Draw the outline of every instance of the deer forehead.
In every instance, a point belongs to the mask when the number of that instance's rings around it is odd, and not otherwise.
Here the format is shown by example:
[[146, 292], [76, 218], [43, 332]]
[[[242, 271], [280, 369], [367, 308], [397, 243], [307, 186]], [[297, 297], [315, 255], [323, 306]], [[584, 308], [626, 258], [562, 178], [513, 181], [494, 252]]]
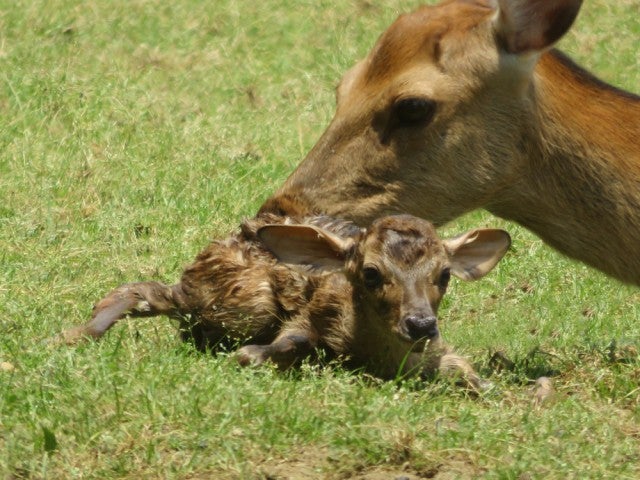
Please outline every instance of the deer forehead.
[[360, 244], [360, 252], [363, 258], [363, 264], [371, 263], [386, 266], [389, 270], [398, 272], [431, 269], [447, 261], [447, 255], [443, 244], [437, 235], [434, 228], [429, 222], [409, 217], [398, 216], [394, 218], [385, 219], [374, 223], [363, 240]]
[[495, 45], [491, 20], [495, 13], [489, 2], [455, 0], [432, 6], [425, 6], [411, 13], [401, 15], [382, 35], [366, 59], [359, 63], [346, 73], [337, 89], [338, 112], [352, 114], [358, 111], [382, 106], [390, 100], [408, 96], [424, 96], [439, 100], [462, 99], [475, 87], [482, 72], [491, 73], [497, 70], [499, 58], [496, 48], [486, 48]]
[[464, 39], [465, 47], [470, 48], [468, 37], [474, 33], [482, 34], [481, 25], [485, 25], [488, 32], [489, 21], [494, 14], [494, 9], [485, 2], [452, 1], [433, 6], [424, 6], [411, 13], [401, 15], [380, 38], [370, 54], [366, 74], [370, 81], [395, 75], [413, 61], [419, 59], [438, 64], [441, 60], [441, 55], [446, 52], [441, 51], [442, 43], [452, 45], [458, 39]]

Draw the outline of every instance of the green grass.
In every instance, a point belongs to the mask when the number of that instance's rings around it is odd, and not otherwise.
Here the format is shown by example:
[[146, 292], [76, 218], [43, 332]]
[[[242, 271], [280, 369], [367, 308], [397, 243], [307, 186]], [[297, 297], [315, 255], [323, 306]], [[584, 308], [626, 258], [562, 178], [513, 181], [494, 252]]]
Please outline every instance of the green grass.
[[[508, 228], [515, 246], [495, 272], [477, 284], [454, 283], [441, 311], [444, 335], [496, 384], [498, 393], [476, 400], [443, 383], [384, 384], [330, 365], [280, 375], [270, 369], [240, 370], [226, 355], [204, 356], [176, 339], [174, 325], [165, 319], [122, 322], [102, 342], [74, 348], [55, 348], [46, 340], [89, 317], [93, 302], [122, 282], [150, 279], [172, 282], [210, 238], [227, 235], [273, 191], [317, 140], [333, 113], [333, 89], [343, 72], [367, 51], [396, 14], [414, 7], [416, 2], [397, 0], [347, 2], [271, 0], [81, 2], [32, 0], [0, 3], [0, 360], [15, 367], [0, 371], [0, 478], [394, 478], [403, 474], [422, 478], [567, 479], [640, 477], [640, 306], [640, 292], [558, 255], [525, 230], [478, 211], [444, 228], [446, 234], [480, 224]], [[640, 83], [640, 2], [589, 0], [562, 47], [581, 63], [614, 84], [638, 92]], [[558, 392], [553, 402], [533, 409], [530, 382], [541, 374], [552, 375]], [[498, 350], [515, 363], [501, 370], [490, 358]]]

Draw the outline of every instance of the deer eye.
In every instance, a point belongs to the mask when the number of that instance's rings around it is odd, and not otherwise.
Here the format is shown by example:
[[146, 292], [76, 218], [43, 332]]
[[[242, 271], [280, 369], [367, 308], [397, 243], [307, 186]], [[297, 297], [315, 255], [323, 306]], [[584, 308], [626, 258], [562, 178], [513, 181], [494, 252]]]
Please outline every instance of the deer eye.
[[365, 267], [362, 272], [362, 278], [364, 283], [366, 287], [370, 289], [374, 289], [379, 287], [383, 284], [383, 280], [382, 275], [378, 269], [374, 267]]
[[409, 97], [397, 101], [394, 106], [394, 113], [397, 121], [400, 126], [411, 126], [424, 123], [428, 123], [434, 116], [436, 109], [436, 102], [430, 99], [418, 97]]
[[446, 289], [449, 283], [451, 277], [451, 273], [449, 268], [445, 268], [441, 273], [439, 278], [438, 281], [438, 286], [443, 289]]

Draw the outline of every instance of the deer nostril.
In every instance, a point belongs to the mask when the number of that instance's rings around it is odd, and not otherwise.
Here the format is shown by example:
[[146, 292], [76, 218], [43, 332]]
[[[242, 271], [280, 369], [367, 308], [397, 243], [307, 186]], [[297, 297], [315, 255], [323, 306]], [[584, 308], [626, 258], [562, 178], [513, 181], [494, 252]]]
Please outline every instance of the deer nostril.
[[434, 316], [422, 316], [413, 315], [405, 317], [404, 321], [407, 331], [412, 340], [418, 340], [424, 338], [432, 339], [437, 337], [439, 333], [437, 326], [437, 318]]

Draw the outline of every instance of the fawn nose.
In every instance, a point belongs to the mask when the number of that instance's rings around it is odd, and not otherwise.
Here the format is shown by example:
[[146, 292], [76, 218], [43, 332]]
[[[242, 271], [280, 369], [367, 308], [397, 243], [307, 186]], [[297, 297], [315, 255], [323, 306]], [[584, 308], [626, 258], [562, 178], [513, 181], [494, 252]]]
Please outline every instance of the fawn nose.
[[437, 318], [432, 315], [408, 315], [404, 320], [407, 332], [411, 339], [416, 341], [424, 338], [433, 339], [439, 336], [439, 333], [437, 325]]

